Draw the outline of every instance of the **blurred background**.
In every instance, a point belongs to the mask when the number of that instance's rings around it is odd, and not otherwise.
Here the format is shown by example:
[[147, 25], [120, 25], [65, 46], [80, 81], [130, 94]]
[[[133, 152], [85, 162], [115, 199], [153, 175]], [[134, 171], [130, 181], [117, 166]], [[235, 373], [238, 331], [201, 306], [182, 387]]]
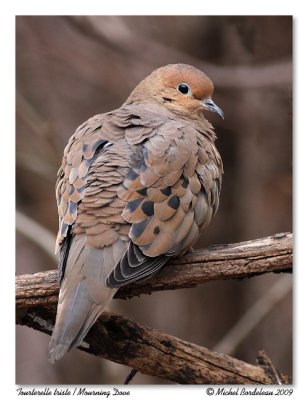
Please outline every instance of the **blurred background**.
[[[214, 125], [218, 138], [216, 144], [223, 158], [225, 171], [219, 211], [209, 228], [199, 240], [197, 247], [248, 240], [292, 230], [292, 16], [228, 16], [224, 17], [186, 16], [98, 16], [86, 17], [18, 16], [16, 20], [16, 160], [17, 207], [16, 274], [26, 274], [57, 268], [53, 250], [58, 221], [54, 187], [64, 148], [77, 126], [93, 115], [106, 112], [119, 107], [139, 81], [157, 67], [170, 63], [188, 63], [200, 68], [211, 77], [215, 84], [214, 102], [224, 110], [225, 120], [209, 113], [208, 118]], [[229, 354], [254, 365], [258, 351], [264, 349], [279, 371], [292, 375], [292, 277], [268, 274], [250, 279], [211, 282], [196, 288], [157, 293], [126, 301], [114, 300], [109, 309], [134, 319], [140, 323], [197, 344]], [[16, 384], [122, 384], [130, 371], [128, 367], [100, 359], [75, 350], [54, 365], [47, 362], [48, 336], [25, 327], [16, 326]], [[170, 382], [137, 373], [132, 384], [166, 384]], [[240, 323], [241, 330], [235, 341], [226, 336]]]

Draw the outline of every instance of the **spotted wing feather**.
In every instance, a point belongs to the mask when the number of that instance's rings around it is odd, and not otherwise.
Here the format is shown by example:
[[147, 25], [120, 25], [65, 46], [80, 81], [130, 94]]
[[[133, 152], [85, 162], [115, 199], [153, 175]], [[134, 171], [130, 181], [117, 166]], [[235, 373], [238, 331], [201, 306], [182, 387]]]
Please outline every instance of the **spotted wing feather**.
[[[222, 166], [214, 147], [206, 136], [187, 125], [173, 121], [167, 122], [139, 145], [140, 158], [139, 163], [132, 168], [118, 191], [118, 196], [127, 203], [122, 215], [123, 219], [131, 224], [129, 235], [131, 242], [127, 251], [106, 280], [109, 287], [119, 287], [134, 281], [142, 280], [152, 275], [166, 263], [170, 257], [186, 251], [198, 238], [201, 228], [209, 223], [218, 206]], [[199, 151], [200, 146], [207, 151], [206, 164], [204, 150]]]

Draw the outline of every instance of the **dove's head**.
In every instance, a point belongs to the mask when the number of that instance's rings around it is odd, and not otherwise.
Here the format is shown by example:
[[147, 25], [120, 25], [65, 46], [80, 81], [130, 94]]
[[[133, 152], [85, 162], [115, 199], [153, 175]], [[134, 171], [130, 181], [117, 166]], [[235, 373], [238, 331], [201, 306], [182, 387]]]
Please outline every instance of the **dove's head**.
[[137, 86], [128, 99], [128, 102], [136, 102], [154, 100], [165, 106], [169, 110], [177, 113], [191, 116], [197, 114], [205, 110], [216, 112], [223, 118], [223, 111], [212, 101], [212, 96], [214, 89], [213, 83], [203, 72], [192, 66], [184, 64], [170, 64], [156, 69]]

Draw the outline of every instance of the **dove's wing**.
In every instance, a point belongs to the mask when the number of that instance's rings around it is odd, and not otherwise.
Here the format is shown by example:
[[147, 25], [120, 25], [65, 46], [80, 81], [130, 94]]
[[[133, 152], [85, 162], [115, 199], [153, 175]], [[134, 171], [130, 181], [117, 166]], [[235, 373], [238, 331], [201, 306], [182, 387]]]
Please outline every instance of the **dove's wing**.
[[190, 123], [180, 119], [166, 118], [160, 126], [154, 128], [146, 123], [147, 119], [145, 114], [137, 120], [139, 124], [126, 130], [126, 138], [128, 145], [136, 147], [135, 164], [130, 170], [118, 192], [118, 196], [127, 203], [122, 215], [123, 219], [131, 224], [129, 235], [131, 241], [125, 254], [107, 278], [107, 284], [111, 287], [119, 287], [137, 280], [142, 280], [152, 275], [165, 264], [170, 256], [176, 255], [188, 249], [197, 239], [201, 228], [209, 223], [218, 206], [221, 182], [222, 164], [218, 153], [208, 136], [211, 126], [207, 126], [208, 132], [203, 128], [203, 132], [192, 127]]

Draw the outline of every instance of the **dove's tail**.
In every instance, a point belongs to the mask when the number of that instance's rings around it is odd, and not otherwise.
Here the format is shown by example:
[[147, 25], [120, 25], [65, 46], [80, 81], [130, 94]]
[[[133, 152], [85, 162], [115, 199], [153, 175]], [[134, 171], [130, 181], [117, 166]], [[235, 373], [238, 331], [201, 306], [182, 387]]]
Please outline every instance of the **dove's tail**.
[[126, 250], [127, 243], [119, 240], [110, 246], [99, 249], [85, 247], [85, 237], [83, 236], [72, 240], [67, 261], [66, 269], [60, 290], [56, 321], [49, 347], [48, 356], [49, 361], [53, 362], [60, 359], [69, 350], [79, 345], [91, 327], [102, 312], [105, 307], [114, 295], [117, 289], [111, 289], [105, 286], [105, 280], [107, 276]]

